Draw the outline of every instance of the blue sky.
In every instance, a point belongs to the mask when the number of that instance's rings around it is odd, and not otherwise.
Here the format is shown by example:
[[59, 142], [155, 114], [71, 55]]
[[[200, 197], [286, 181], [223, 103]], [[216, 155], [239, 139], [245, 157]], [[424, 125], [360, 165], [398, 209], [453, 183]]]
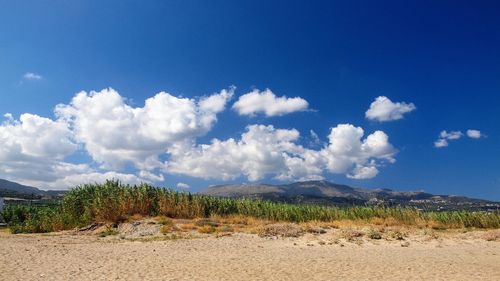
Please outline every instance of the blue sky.
[[[441, 194], [457, 194], [500, 200], [500, 78], [500, 5], [491, 1], [375, 1], [236, 1], [106, 1], [3, 1], [0, 5], [0, 114], [12, 114], [1, 121], [0, 177], [49, 188], [61, 188], [78, 180], [97, 179], [109, 172], [118, 173], [129, 180], [164, 177], [152, 183], [165, 186], [189, 185], [192, 192], [212, 184], [255, 181], [276, 183], [320, 176], [335, 182], [370, 188], [383, 187], [401, 190], [421, 190]], [[180, 132], [153, 130], [154, 138], [137, 132], [146, 132], [144, 117], [132, 120], [124, 127], [101, 127], [96, 121], [108, 118], [106, 109], [85, 128], [78, 125], [86, 121], [85, 108], [70, 104], [77, 93], [84, 90], [88, 102], [105, 103], [112, 92], [102, 90], [110, 87], [123, 101], [120, 108], [143, 108], [147, 99], [162, 91], [169, 93], [162, 101], [192, 101], [190, 110], [202, 114], [192, 119], [198, 123], [206, 115], [217, 119], [187, 131], [182, 122]], [[247, 116], [232, 106], [254, 89], [261, 99], [267, 88], [277, 97], [299, 97], [308, 104], [270, 117], [261, 111]], [[379, 130], [389, 137], [380, 153], [371, 151], [340, 152], [331, 146], [343, 142], [329, 139], [332, 129], [356, 131], [357, 126], [365, 131], [360, 143]], [[396, 107], [413, 104], [415, 108], [397, 120], [382, 121], [365, 117], [365, 113], [378, 96], [388, 97]], [[196, 104], [212, 94], [223, 100], [224, 106], [208, 114]], [[291, 171], [291, 161], [310, 160], [307, 153], [322, 158], [312, 164], [318, 171]], [[259, 142], [267, 137], [277, 137], [262, 159], [254, 160], [250, 149], [260, 150]], [[115, 144], [123, 149], [109, 154], [110, 145], [102, 135], [112, 138], [115, 131], [118, 139], [131, 135], [130, 140]], [[162, 108], [158, 123], [175, 121], [169, 112], [181, 108]], [[204, 155], [201, 144], [210, 145], [213, 138], [220, 140], [225, 148], [218, 152], [213, 144]], [[210, 173], [211, 162], [205, 158], [224, 159], [226, 164]], [[53, 111], [58, 104], [66, 104], [65, 120]], [[250, 131], [257, 144], [237, 143]], [[352, 179], [363, 166], [368, 174], [365, 179]], [[221, 95], [221, 90], [236, 87], [230, 99]], [[468, 129], [480, 130], [479, 139], [467, 136]], [[277, 129], [285, 129], [289, 139], [283, 143]], [[181, 155], [197, 154], [201, 157], [193, 163]], [[447, 140], [448, 146], [437, 148], [434, 143], [440, 139]], [[91, 91], [100, 92], [103, 100], [92, 99]], [[145, 156], [156, 158], [157, 164], [146, 163]], [[319, 144], [310, 134], [311, 129], [319, 136]], [[250, 125], [270, 125], [274, 127], [247, 127]], [[261, 168], [269, 171], [250, 175]], [[83, 175], [71, 179], [71, 173]], [[349, 129], [338, 124], [352, 124]], [[284, 153], [293, 158], [279, 158]], [[243, 157], [238, 151], [249, 151]], [[23, 113], [32, 114], [21, 120]]]

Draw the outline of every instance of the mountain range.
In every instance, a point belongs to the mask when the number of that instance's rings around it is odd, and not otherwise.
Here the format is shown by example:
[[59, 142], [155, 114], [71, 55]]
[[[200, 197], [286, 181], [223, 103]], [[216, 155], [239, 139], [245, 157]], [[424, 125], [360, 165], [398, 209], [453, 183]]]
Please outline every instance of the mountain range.
[[235, 198], [250, 198], [268, 200], [278, 202], [298, 204], [314, 204], [343, 206], [356, 205], [377, 205], [394, 206], [413, 207], [430, 210], [496, 210], [500, 209], [500, 203], [486, 200], [470, 198], [462, 196], [446, 195], [436, 195], [420, 191], [395, 191], [388, 189], [376, 189], [356, 188], [345, 185], [336, 184], [326, 181], [305, 181], [281, 185], [261, 184], [252, 184], [248, 185], [242, 184], [219, 185], [210, 187], [200, 193], [205, 195]]
[[49, 190], [47, 191], [41, 190], [35, 187], [24, 185], [14, 182], [3, 179], [0, 179], [0, 197], [14, 198], [27, 199], [33, 199], [50, 198], [61, 197], [64, 191], [59, 191]]

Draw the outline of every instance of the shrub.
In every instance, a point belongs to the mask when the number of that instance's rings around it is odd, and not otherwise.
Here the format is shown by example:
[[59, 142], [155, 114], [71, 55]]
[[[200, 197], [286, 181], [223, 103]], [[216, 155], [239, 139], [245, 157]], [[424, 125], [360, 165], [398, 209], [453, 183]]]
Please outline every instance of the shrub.
[[111, 228], [107, 228], [107, 229], [103, 231], [98, 234], [99, 237], [105, 237], [114, 235], [118, 235], [120, 233], [115, 229]]
[[160, 216], [158, 220], [158, 223], [162, 225], [169, 226], [173, 226], [174, 224], [172, 220], [173, 219], [168, 218], [164, 216]]
[[199, 233], [208, 234], [215, 232], [216, 228], [214, 226], [208, 225], [203, 225], [205, 226], [201, 226], [198, 230]]
[[367, 236], [371, 239], [373, 239], [378, 240], [382, 238], [382, 234], [378, 231], [372, 229], [368, 232]]

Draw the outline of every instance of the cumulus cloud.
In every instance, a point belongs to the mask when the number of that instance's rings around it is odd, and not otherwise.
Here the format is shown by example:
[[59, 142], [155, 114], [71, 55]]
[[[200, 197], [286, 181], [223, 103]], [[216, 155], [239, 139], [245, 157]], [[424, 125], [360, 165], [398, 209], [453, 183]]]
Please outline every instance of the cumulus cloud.
[[3, 143], [0, 147], [0, 160], [7, 161], [6, 157], [14, 157], [21, 158], [21, 156], [26, 157], [57, 159], [61, 159], [75, 151], [77, 147], [72, 138], [72, 134], [66, 123], [59, 120], [55, 121], [50, 119], [31, 114], [22, 114], [19, 120], [15, 120], [11, 114], [5, 114], [6, 120], [0, 126], [0, 143]]
[[20, 116], [19, 120], [14, 119], [11, 114], [5, 114], [6, 120], [0, 124], [0, 168], [0, 173], [8, 176], [12, 178], [26, 178], [41, 181], [52, 181], [57, 178], [60, 167], [59, 162], [76, 150], [77, 146], [73, 141], [71, 137], [71, 132], [64, 122], [54, 121], [50, 119], [31, 114], [24, 114]]
[[[163, 91], [145, 100], [144, 106], [132, 106], [115, 90], [109, 88], [96, 92], [81, 92], [76, 94], [69, 104], [56, 105], [54, 119], [27, 113], [17, 119], [11, 114], [6, 113], [0, 127], [0, 176], [9, 179], [44, 188], [61, 189], [84, 183], [101, 182], [107, 179], [116, 179], [132, 184], [143, 182], [160, 182], [165, 180], [165, 175], [176, 174], [208, 179], [226, 180], [244, 177], [253, 182], [269, 177], [279, 180], [299, 180], [322, 179], [325, 173], [343, 174], [350, 178], [363, 179], [375, 177], [384, 163], [393, 163], [396, 152], [383, 131], [376, 131], [366, 136], [363, 129], [349, 124], [341, 124], [331, 129], [326, 143], [313, 131], [303, 140], [298, 130], [292, 128], [281, 129], [268, 125], [249, 125], [241, 136], [224, 140], [214, 139], [208, 144], [197, 144], [197, 138], [209, 132], [217, 121], [217, 114], [224, 110], [233, 93], [233, 88], [196, 99], [177, 97]], [[88, 154], [94, 161], [83, 163], [73, 163], [68, 159], [76, 153]], [[264, 109], [265, 115], [282, 114], [284, 109]], [[300, 144], [309, 142], [314, 149], [305, 147]], [[189, 188], [185, 183], [179, 183], [178, 188]], [[293, 99], [283, 98], [284, 104]]]
[[78, 148], [68, 124], [61, 120], [55, 120], [31, 114], [22, 114], [18, 121], [10, 114], [4, 114], [6, 120], [0, 124], [0, 174], [10, 179], [43, 188], [62, 189], [81, 183], [102, 181], [112, 178], [119, 179], [128, 183], [144, 181], [134, 175], [111, 172], [99, 172], [85, 164], [66, 163], [64, 159], [75, 152]]
[[41, 80], [44, 78], [40, 75], [35, 73], [30, 72], [26, 72], [23, 76], [23, 79], [31, 81]]
[[460, 131], [454, 131], [448, 132], [445, 130], [440, 133], [440, 137], [441, 139], [456, 140], [460, 139], [463, 135], [464, 134]]
[[[465, 135], [461, 131], [454, 131], [448, 132], [444, 129], [439, 135], [438, 139], [434, 142], [434, 146], [437, 148], [441, 148], [446, 147], [449, 145], [449, 141], [452, 141], [460, 139]], [[478, 139], [484, 136], [483, 135], [479, 130], [472, 129], [468, 129], [465, 134], [468, 138]]]
[[472, 129], [468, 129], [466, 132], [466, 133], [468, 137], [477, 139], [482, 137], [482, 135], [480, 131], [478, 130]]
[[352, 174], [348, 174], [347, 177], [354, 179], [369, 179], [374, 177], [379, 173], [378, 169], [374, 166], [357, 166], [353, 171], [353, 173]]
[[289, 98], [285, 96], [277, 97], [271, 90], [267, 89], [263, 91], [255, 90], [239, 97], [238, 101], [233, 104], [233, 109], [237, 111], [241, 115], [247, 115], [251, 116], [262, 113], [269, 117], [274, 116], [279, 116], [294, 112], [307, 110], [308, 106], [308, 102], [300, 97]]
[[452, 140], [456, 140], [460, 139], [463, 135], [464, 134], [460, 131], [455, 131], [447, 132], [446, 130], [442, 130], [440, 134], [438, 139], [434, 142], [434, 146], [437, 148], [441, 148], [446, 147], [449, 145], [449, 141]]
[[449, 145], [448, 141], [446, 139], [442, 139], [440, 138], [434, 142], [434, 146], [437, 148], [441, 148], [446, 147]]
[[[55, 108], [56, 120], [31, 114], [22, 114], [18, 121], [9, 113], [4, 115], [5, 119], [0, 125], [0, 175], [13, 180], [46, 188], [66, 188], [75, 184], [100, 181], [111, 178], [118, 179], [126, 183], [153, 182], [164, 181], [164, 175], [157, 172], [164, 164], [157, 158], [166, 152], [167, 147], [177, 142], [192, 142], [194, 138], [208, 132], [217, 120], [216, 114], [223, 110], [227, 101], [232, 98], [233, 88], [198, 99], [179, 98], [164, 92], [159, 93], [153, 97], [146, 100], [144, 107], [131, 107], [114, 89], [106, 89], [99, 92], [81, 92], [75, 95], [70, 104], [60, 104]], [[101, 166], [97, 169], [90, 166], [91, 163], [77, 164], [65, 162], [65, 158], [80, 150], [86, 152]], [[127, 164], [131, 164], [138, 170], [134, 174], [118, 172]]]
[[176, 184], [177, 188], [182, 189], [189, 189], [190, 187], [191, 186], [185, 183], [180, 182]]
[[404, 114], [408, 113], [415, 110], [416, 106], [412, 103], [398, 102], [392, 102], [388, 97], [384, 96], [379, 96], [371, 103], [370, 108], [366, 111], [365, 116], [367, 119], [376, 120], [382, 122], [402, 119]]
[[233, 90], [223, 90], [219, 93], [198, 100], [176, 97], [165, 92], [161, 92], [146, 100], [144, 107], [133, 107], [127, 104], [122, 96], [113, 89], [109, 88], [98, 92], [79, 92], [68, 105], [61, 104], [56, 107], [57, 116], [69, 123], [74, 131], [76, 140], [84, 145], [91, 157], [106, 169], [119, 169], [128, 163], [135, 165], [138, 169], [145, 170], [153, 169], [159, 165], [158, 155], [164, 153], [167, 147], [177, 142], [184, 141], [203, 135], [209, 131], [217, 120], [216, 114], [224, 109], [226, 103], [233, 94]]
[[379, 130], [362, 139], [364, 132], [362, 128], [347, 124], [342, 124], [330, 130], [329, 144], [319, 150], [308, 149], [296, 143], [300, 136], [299, 132], [294, 129], [275, 129], [272, 125], [250, 125], [238, 141], [232, 138], [224, 141], [214, 138], [210, 144], [192, 145], [180, 145], [169, 150], [170, 158], [166, 169], [171, 173], [180, 174], [208, 179], [221, 179], [225, 180], [234, 179], [242, 176], [251, 181], [261, 180], [268, 175], [280, 180], [294, 180], [321, 179], [325, 170], [333, 173], [348, 174], [351, 178], [362, 179], [374, 177], [378, 172], [377, 166], [382, 162], [389, 162], [393, 164], [396, 151], [388, 141], [388, 136]]
[[89, 168], [89, 171], [84, 173], [72, 173], [60, 178], [54, 182], [46, 184], [42, 183], [37, 183], [37, 186], [44, 185], [48, 188], [53, 189], [67, 189], [78, 185], [90, 183], [102, 183], [108, 180], [118, 180], [123, 183], [132, 185], [136, 184], [145, 183], [150, 183], [150, 181], [146, 179], [133, 174], [121, 173], [113, 171], [101, 172], [95, 171]]

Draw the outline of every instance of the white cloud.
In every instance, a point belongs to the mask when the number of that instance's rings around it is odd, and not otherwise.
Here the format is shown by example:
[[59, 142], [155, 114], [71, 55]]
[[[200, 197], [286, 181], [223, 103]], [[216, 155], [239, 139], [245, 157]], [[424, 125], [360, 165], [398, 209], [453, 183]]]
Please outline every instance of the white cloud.
[[[151, 183], [147, 179], [141, 178], [133, 174], [120, 173], [112, 171], [104, 172], [90, 171], [86, 173], [77, 174], [79, 173], [73, 173], [61, 178], [54, 182], [50, 183], [45, 187], [51, 189], [67, 189], [79, 185], [85, 184], [102, 183], [108, 180], [118, 180], [125, 184], [131, 184], [131, 185], [143, 183]], [[37, 186], [43, 186], [44, 183], [38, 183]]]
[[140, 177], [149, 181], [157, 182], [161, 182], [165, 180], [163, 174], [158, 174], [158, 175], [148, 171], [141, 170], [140, 172], [139, 170], [139, 175]]
[[322, 143], [319, 137], [315, 131], [314, 130], [310, 130], [310, 145], [316, 147], [316, 146], [320, 146]]
[[[295, 180], [322, 179], [325, 172], [345, 175], [350, 178], [363, 179], [375, 177], [384, 163], [393, 163], [396, 152], [383, 131], [376, 131], [365, 137], [363, 129], [349, 124], [341, 124], [331, 129], [327, 142], [322, 142], [314, 131], [309, 132], [316, 149], [311, 149], [300, 145], [300, 133], [295, 129], [277, 129], [270, 125], [250, 125], [239, 138], [223, 140], [214, 139], [208, 144], [197, 144], [196, 139], [210, 131], [217, 121], [217, 114], [223, 110], [233, 94], [233, 88], [198, 99], [181, 98], [162, 92], [145, 100], [144, 106], [134, 107], [126, 103], [124, 98], [116, 91], [110, 88], [97, 92], [81, 92], [75, 95], [69, 104], [59, 104], [55, 110], [56, 120], [32, 114], [22, 114], [17, 121], [11, 114], [4, 114], [5, 119], [0, 125], [0, 177], [44, 188], [61, 189], [84, 183], [99, 182], [112, 178], [131, 184], [143, 182], [160, 182], [165, 180], [164, 174], [178, 174], [209, 179], [227, 180], [242, 177], [255, 181], [270, 177], [280, 180]], [[68, 158], [77, 152], [88, 154], [96, 163], [69, 163]], [[180, 182], [178, 188], [186, 187]], [[270, 110], [271, 115], [279, 111]]]
[[34, 81], [38, 80], [42, 80], [44, 78], [40, 75], [35, 73], [30, 72], [26, 72], [23, 76], [24, 79], [27, 80]]
[[308, 102], [300, 97], [289, 98], [285, 96], [277, 97], [271, 90], [267, 89], [263, 91], [255, 90], [239, 97], [238, 101], [233, 104], [233, 108], [241, 115], [248, 115], [252, 116], [258, 113], [264, 113], [267, 117], [275, 116], [279, 116], [298, 111], [305, 111], [308, 107]]
[[[69, 105], [60, 104], [56, 107], [55, 112], [58, 118], [54, 120], [31, 114], [24, 114], [16, 121], [10, 113], [3, 115], [6, 119], [0, 126], [0, 176], [28, 184], [32, 184], [44, 188], [66, 188], [75, 184], [87, 182], [102, 181], [108, 178], [115, 178], [127, 183], [152, 182], [164, 181], [164, 176], [155, 172], [164, 165], [158, 158], [167, 151], [167, 147], [177, 142], [191, 142], [196, 137], [207, 133], [217, 120], [216, 114], [223, 110], [227, 101], [231, 98], [234, 89], [226, 90], [197, 100], [185, 98], [178, 98], [166, 93], [162, 92], [146, 100], [144, 107], [135, 108], [127, 105], [119, 94], [112, 89], [106, 89], [99, 92], [81, 92], [74, 97]], [[82, 149], [101, 165], [101, 169], [95, 169], [86, 164], [73, 164], [64, 161], [66, 157], [75, 153], [78, 149]], [[117, 172], [128, 162], [138, 169], [137, 175]]]
[[18, 121], [10, 114], [5, 114], [6, 120], [0, 124], [0, 175], [9, 179], [43, 188], [58, 189], [63, 189], [86, 182], [96, 182], [111, 178], [116, 178], [128, 183], [144, 181], [134, 175], [111, 172], [97, 172], [86, 164], [74, 164], [65, 162], [64, 159], [75, 152], [79, 146], [74, 142], [72, 133], [67, 124], [61, 120], [53, 120], [31, 114], [22, 114]]
[[66, 123], [59, 120], [57, 121], [31, 114], [26, 114], [21, 115], [19, 120], [15, 120], [11, 114], [4, 114], [7, 120], [0, 125], [0, 159], [4, 161], [13, 160], [9, 157], [19, 158], [28, 157], [59, 160], [74, 152], [78, 148], [72, 139], [72, 134]]
[[480, 131], [478, 130], [472, 129], [468, 129], [466, 133], [468, 137], [477, 139], [482, 137], [482, 135]]
[[110, 87], [99, 92], [80, 92], [74, 97], [69, 105], [57, 105], [56, 110], [57, 115], [68, 122], [74, 130], [76, 140], [84, 145], [89, 154], [106, 169], [119, 169], [128, 163], [144, 171], [156, 168], [160, 163], [157, 156], [166, 151], [167, 147], [177, 142], [189, 140], [195, 137], [203, 135], [209, 131], [217, 120], [216, 114], [224, 109], [226, 103], [233, 94], [232, 90], [223, 90], [219, 93], [204, 97], [197, 101], [193, 99], [176, 97], [164, 92], [159, 93], [145, 101], [144, 107], [133, 107], [126, 104], [123, 97]]
[[357, 166], [353, 171], [353, 173], [346, 176], [353, 179], [369, 179], [374, 177], [379, 173], [378, 169], [374, 166]]
[[441, 139], [456, 140], [460, 139], [463, 135], [464, 134], [460, 131], [454, 131], [448, 132], [445, 130], [440, 133], [440, 137]]
[[293, 146], [292, 141], [296, 140], [299, 136], [298, 130], [275, 130], [273, 126], [253, 125], [248, 127], [246, 132], [241, 136], [241, 140], [237, 141], [233, 139], [229, 139], [225, 141], [214, 139], [211, 144], [205, 145], [182, 145], [174, 147], [169, 150], [171, 157], [169, 161], [167, 170], [172, 173], [182, 174], [197, 177], [227, 180], [236, 178], [243, 175], [253, 181], [261, 179], [266, 175], [285, 168], [282, 153], [289, 146]]
[[[356, 127], [350, 124], [341, 124], [331, 130], [329, 137], [330, 143], [327, 148], [321, 151], [327, 161], [327, 169], [333, 173], [348, 173], [352, 166], [356, 166], [350, 175], [351, 178], [367, 178], [374, 177], [379, 171], [375, 172], [377, 166], [375, 160], [383, 160], [392, 163], [396, 162], [394, 156], [397, 152], [388, 140], [388, 136], [383, 131], [377, 131], [367, 136], [363, 141], [364, 130], [360, 127]], [[367, 167], [372, 167], [369, 169], [364, 169]]]
[[190, 187], [191, 186], [185, 183], [180, 182], [176, 184], [177, 188], [182, 189], [189, 189]]
[[384, 121], [390, 121], [395, 120], [402, 119], [404, 114], [415, 110], [416, 106], [412, 103], [398, 102], [394, 103], [388, 98], [384, 96], [379, 96], [371, 103], [370, 108], [366, 111], [365, 116], [366, 118], [383, 122]]
[[246, 132], [242, 134], [240, 140], [230, 139], [223, 141], [214, 138], [210, 144], [193, 145], [180, 145], [168, 150], [171, 156], [166, 168], [167, 172], [209, 179], [221, 179], [226, 180], [233, 179], [243, 176], [252, 181], [260, 180], [269, 175], [280, 180], [292, 180], [319, 179], [323, 178], [322, 173], [326, 170], [332, 173], [349, 174], [350, 177], [360, 179], [374, 177], [378, 172], [376, 167], [381, 161], [393, 163], [396, 151], [388, 141], [387, 135], [381, 131], [377, 131], [362, 140], [364, 132], [360, 127], [355, 127], [349, 124], [341, 124], [331, 130], [329, 145], [320, 150], [307, 149], [296, 143], [300, 136], [299, 132], [294, 129], [276, 129], [272, 126], [256, 125], [248, 126]]
[[439, 139], [434, 142], [434, 146], [437, 148], [447, 147], [449, 145], [447, 140], [445, 139]]
[[439, 139], [434, 142], [434, 146], [437, 148], [441, 148], [446, 147], [449, 145], [449, 141], [452, 140], [457, 140], [461, 138], [462, 138], [463, 134], [461, 131], [454, 131], [448, 132], [445, 130], [443, 130], [439, 135]]

